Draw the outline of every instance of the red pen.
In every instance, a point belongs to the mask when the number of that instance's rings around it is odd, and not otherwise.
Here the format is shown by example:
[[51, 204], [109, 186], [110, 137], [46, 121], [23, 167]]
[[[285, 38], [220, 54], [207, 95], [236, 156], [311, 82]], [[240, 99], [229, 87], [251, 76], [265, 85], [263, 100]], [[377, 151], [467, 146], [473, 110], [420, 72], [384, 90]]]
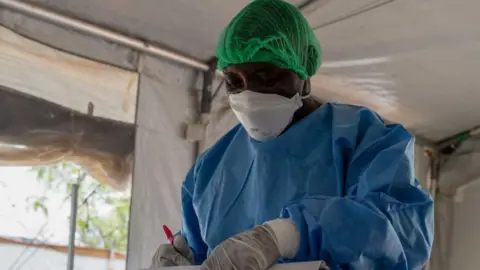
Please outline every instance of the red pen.
[[174, 246], [174, 237], [170, 229], [165, 225], [163, 225], [163, 229], [166, 236], [171, 245]]
[[162, 226], [165, 234], [168, 240], [177, 253], [182, 254], [175, 246], [174, 243], [174, 236], [170, 229], [165, 225]]

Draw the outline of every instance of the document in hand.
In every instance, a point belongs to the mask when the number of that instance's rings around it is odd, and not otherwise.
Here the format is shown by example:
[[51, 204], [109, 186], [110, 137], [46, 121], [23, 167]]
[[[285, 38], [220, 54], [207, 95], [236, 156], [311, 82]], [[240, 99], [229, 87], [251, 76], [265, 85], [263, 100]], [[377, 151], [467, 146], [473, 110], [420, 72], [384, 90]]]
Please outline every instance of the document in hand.
[[[318, 262], [291, 263], [287, 264], [281, 264], [275, 265], [270, 268], [270, 270], [314, 270], [325, 269], [323, 268], [319, 268], [322, 264], [323, 263], [316, 261]], [[183, 266], [179, 267], [170, 267], [151, 269], [141, 269], [144, 270], [196, 270], [200, 269], [200, 266]]]

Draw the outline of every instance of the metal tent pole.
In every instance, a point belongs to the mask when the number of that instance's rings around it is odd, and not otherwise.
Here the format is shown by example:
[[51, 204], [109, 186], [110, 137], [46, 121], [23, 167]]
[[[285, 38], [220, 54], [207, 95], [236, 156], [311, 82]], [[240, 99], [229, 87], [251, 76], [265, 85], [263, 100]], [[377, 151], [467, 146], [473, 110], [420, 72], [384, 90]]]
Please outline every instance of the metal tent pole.
[[438, 142], [436, 147], [441, 151], [447, 147], [451, 146], [453, 151], [460, 145], [455, 145], [456, 143], [460, 143], [465, 141], [471, 138], [471, 137], [478, 136], [480, 133], [480, 126], [477, 126], [449, 137]]
[[[78, 202], [78, 197], [80, 186], [83, 181], [87, 175], [84, 171], [78, 175], [75, 183], [72, 184], [71, 208], [70, 220], [69, 227], [69, 238], [68, 249], [67, 266], [67, 270], [74, 270], [75, 245], [76, 227], [77, 218]], [[93, 116], [94, 110], [94, 104], [90, 101], [87, 108], [89, 116]]]
[[67, 270], [73, 270], [74, 268], [75, 245], [76, 223], [77, 217], [78, 197], [79, 185], [79, 181], [75, 182], [77, 183], [72, 184], [71, 208], [70, 222], [69, 229], [69, 236], [68, 253], [67, 266]]
[[[430, 193], [435, 205], [436, 196], [438, 192], [438, 185], [440, 170], [440, 165], [438, 153], [434, 151], [428, 150], [426, 150], [425, 153], [428, 158], [429, 164], [427, 179], [427, 188]], [[430, 257], [426, 264], [423, 268], [423, 270], [430, 270], [431, 268], [431, 259]], [[434, 217], [434, 225], [438, 219], [438, 218], [435, 214]]]
[[433, 200], [435, 200], [436, 194], [438, 189], [438, 185], [440, 169], [438, 158], [438, 154], [429, 150], [425, 151], [425, 152], [428, 158], [429, 164], [429, 166], [427, 178], [427, 188], [428, 190], [431, 194]]
[[71, 18], [67, 16], [27, 3], [14, 0], [0, 0], [0, 6], [49, 22], [58, 25], [82, 32], [86, 34], [105, 39], [109, 41], [114, 42], [139, 51], [180, 63], [199, 70], [206, 71], [209, 69], [208, 64], [190, 57], [175, 52], [149, 43], [138, 39], [132, 38], [127, 36], [95, 25], [87, 22]]

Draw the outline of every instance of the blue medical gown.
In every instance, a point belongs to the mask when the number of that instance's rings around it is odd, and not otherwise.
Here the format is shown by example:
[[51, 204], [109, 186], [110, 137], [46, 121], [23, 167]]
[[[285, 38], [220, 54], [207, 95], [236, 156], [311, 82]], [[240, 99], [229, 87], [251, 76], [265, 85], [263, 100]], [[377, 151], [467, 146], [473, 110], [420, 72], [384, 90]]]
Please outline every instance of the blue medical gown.
[[196, 263], [200, 264], [219, 243], [236, 234], [277, 218], [292, 218], [300, 230], [301, 244], [294, 261], [325, 260], [333, 269], [419, 269], [428, 259], [433, 241], [432, 200], [428, 193], [422, 190], [414, 175], [414, 137], [400, 125], [387, 125], [373, 112], [365, 108], [347, 105], [327, 103], [291, 127], [279, 137], [266, 142], [260, 142], [250, 138], [242, 126], [236, 126], [200, 157], [187, 176], [182, 188], [182, 233], [194, 253]]

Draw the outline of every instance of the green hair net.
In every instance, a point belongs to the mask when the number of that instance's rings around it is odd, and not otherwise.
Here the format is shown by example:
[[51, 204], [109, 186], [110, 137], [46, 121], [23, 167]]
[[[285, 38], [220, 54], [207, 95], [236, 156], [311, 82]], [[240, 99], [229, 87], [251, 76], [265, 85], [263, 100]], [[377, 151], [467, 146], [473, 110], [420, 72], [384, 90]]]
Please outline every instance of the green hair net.
[[312, 29], [299, 9], [292, 5], [281, 0], [255, 0], [244, 8], [239, 14], [235, 16], [224, 30], [219, 39], [216, 51], [216, 55], [218, 59], [218, 68], [222, 69], [232, 64], [251, 63], [269, 63], [295, 72], [303, 79], [307, 79], [315, 74], [321, 63], [321, 50], [320, 45]]

